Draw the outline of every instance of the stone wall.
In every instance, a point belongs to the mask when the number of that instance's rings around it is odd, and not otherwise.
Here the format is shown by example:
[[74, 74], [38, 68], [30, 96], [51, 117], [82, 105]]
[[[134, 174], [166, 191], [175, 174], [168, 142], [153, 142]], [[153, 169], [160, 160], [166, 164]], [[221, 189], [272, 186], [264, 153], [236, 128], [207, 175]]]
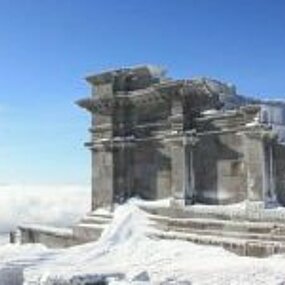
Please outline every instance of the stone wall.
[[142, 198], [150, 200], [165, 198], [171, 196], [170, 166], [170, 162], [169, 151], [166, 146], [162, 145], [158, 142], [150, 141], [142, 142], [136, 144], [134, 156], [134, 188], [137, 194]]
[[202, 135], [194, 149], [194, 161], [195, 183], [196, 201], [200, 203], [211, 204], [222, 204], [233, 203], [243, 201], [246, 197], [246, 177], [244, 169], [243, 152], [243, 144], [242, 137], [236, 133], [220, 133], [222, 134]]
[[37, 226], [33, 225], [31, 226], [20, 226], [19, 229], [21, 233], [20, 239], [21, 244], [30, 243], [40, 243], [45, 245], [51, 248], [64, 248], [68, 247], [82, 243], [83, 242], [75, 238], [71, 230], [65, 230], [65, 232], [61, 229], [48, 228], [44, 228], [41, 226]]
[[109, 150], [104, 147], [101, 147], [96, 150], [92, 150], [92, 209], [100, 207], [108, 207], [112, 205], [113, 201], [113, 187], [114, 183], [113, 178], [113, 152]]
[[275, 186], [276, 188], [277, 200], [281, 205], [285, 206], [285, 145], [280, 144], [276, 144], [274, 148], [274, 156], [276, 168], [276, 177], [275, 181], [276, 185]]
[[267, 103], [261, 104], [261, 113], [260, 119], [262, 123], [270, 125], [273, 129], [278, 135], [278, 140], [281, 142], [285, 142], [285, 105], [283, 101], [283, 103], [273, 102], [275, 101]]

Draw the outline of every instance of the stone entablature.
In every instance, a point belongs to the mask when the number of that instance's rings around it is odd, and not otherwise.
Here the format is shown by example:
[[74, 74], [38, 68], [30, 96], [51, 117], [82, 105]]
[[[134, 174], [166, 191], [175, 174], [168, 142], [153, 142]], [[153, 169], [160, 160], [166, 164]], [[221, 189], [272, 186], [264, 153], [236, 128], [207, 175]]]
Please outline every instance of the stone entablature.
[[[133, 91], [122, 91], [114, 93], [113, 96], [103, 96], [101, 95], [79, 100], [78, 104], [82, 107], [92, 112], [108, 115], [112, 113], [115, 108], [135, 108], [135, 111], [153, 106], [155, 106], [160, 103], [168, 103], [173, 100], [182, 100], [186, 102], [191, 100], [191, 103], [189, 107], [201, 109], [202, 104], [203, 109], [207, 109], [207, 104], [209, 108], [213, 106], [215, 101], [218, 102], [217, 95], [207, 87], [207, 85], [195, 80], [178, 80], [176, 81], [170, 81], [157, 84], [154, 85], [145, 89], [141, 89]], [[212, 100], [212, 103], [208, 103]]]

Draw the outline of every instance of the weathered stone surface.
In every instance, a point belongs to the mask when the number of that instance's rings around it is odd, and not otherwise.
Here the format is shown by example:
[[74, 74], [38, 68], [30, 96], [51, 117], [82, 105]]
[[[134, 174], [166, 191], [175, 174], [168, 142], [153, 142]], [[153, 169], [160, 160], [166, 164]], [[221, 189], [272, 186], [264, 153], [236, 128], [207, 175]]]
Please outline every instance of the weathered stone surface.
[[[111, 206], [115, 202], [120, 203], [132, 196], [138, 195], [145, 199], [153, 200], [171, 196], [180, 201], [175, 205], [185, 205], [197, 202], [208, 204], [228, 204], [247, 200], [271, 203], [284, 203], [285, 181], [283, 176], [284, 163], [277, 153], [285, 159], [283, 151], [284, 146], [280, 144], [281, 133], [275, 132], [285, 125], [285, 103], [263, 102], [243, 97], [237, 94], [235, 86], [207, 78], [186, 80], [175, 80], [167, 79], [159, 68], [147, 66], [112, 71], [92, 76], [87, 79], [92, 87], [92, 97], [78, 101], [80, 106], [89, 110], [92, 115], [92, 139], [88, 146], [92, 149], [93, 165], [93, 203], [93, 208]], [[188, 143], [194, 139], [196, 143]], [[278, 124], [278, 128], [272, 126]]]

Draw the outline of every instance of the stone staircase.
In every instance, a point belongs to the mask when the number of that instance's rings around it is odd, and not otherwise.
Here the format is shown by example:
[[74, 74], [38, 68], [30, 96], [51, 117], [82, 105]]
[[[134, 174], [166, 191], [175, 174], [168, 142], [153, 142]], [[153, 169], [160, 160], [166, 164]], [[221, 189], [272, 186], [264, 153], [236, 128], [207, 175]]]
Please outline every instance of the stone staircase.
[[[174, 239], [193, 242], [199, 244], [220, 246], [235, 253], [245, 256], [253, 256], [262, 257], [277, 253], [285, 253], [285, 224], [280, 221], [275, 222], [269, 221], [254, 221], [229, 219], [229, 217], [213, 215], [206, 213], [198, 214], [177, 212], [176, 209], [172, 214], [170, 209], [162, 211], [152, 210], [142, 207], [141, 208], [146, 213], [150, 222], [147, 232], [148, 237], [159, 239]], [[71, 229], [67, 236], [59, 236], [54, 233], [43, 231], [42, 229], [26, 228], [22, 230], [26, 237], [26, 242], [31, 242], [31, 230], [34, 236], [40, 236], [34, 241], [39, 242], [51, 241], [51, 248], [55, 244], [67, 246], [98, 240], [105, 228], [111, 223], [114, 215], [110, 212], [105, 212], [95, 211], [87, 214]], [[58, 240], [51, 240], [51, 236], [56, 236]]]
[[180, 218], [180, 219], [150, 214], [149, 219], [154, 222], [153, 229], [148, 232], [148, 236], [164, 239], [176, 239], [194, 242], [200, 244], [221, 246], [240, 255], [253, 256], [261, 257], [276, 253], [281, 253], [285, 252], [285, 225], [281, 224], [262, 222], [230, 221], [226, 220], [210, 219], [188, 218]]
[[111, 213], [103, 212], [105, 213], [95, 212], [90, 212], [85, 215], [73, 228], [73, 234], [75, 238], [83, 242], [87, 242], [97, 240], [101, 235], [103, 231], [106, 227], [112, 220], [113, 216]]
[[[240, 255], [264, 257], [272, 254], [285, 252], [285, 224], [269, 222], [243, 221], [235, 221], [213, 218], [208, 218], [187, 217], [179, 218], [169, 217], [151, 212], [146, 212], [150, 222], [150, 226], [147, 232], [148, 237], [163, 239], [175, 239], [193, 242], [199, 244], [221, 246]], [[73, 231], [75, 238], [79, 239], [83, 242], [86, 242], [98, 239], [103, 231], [112, 219], [112, 213], [101, 213], [91, 212], [81, 219], [80, 223], [73, 227]]]

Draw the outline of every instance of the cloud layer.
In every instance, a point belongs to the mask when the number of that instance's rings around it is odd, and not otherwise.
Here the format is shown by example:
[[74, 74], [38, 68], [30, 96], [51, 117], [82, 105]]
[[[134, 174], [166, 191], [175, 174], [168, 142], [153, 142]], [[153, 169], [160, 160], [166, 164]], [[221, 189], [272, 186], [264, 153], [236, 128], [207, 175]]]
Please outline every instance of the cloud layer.
[[67, 226], [73, 224], [77, 220], [85, 213], [90, 210], [90, 186], [70, 185], [0, 185], [0, 233], [7, 232], [16, 228], [18, 224], [27, 223], [38, 223], [59, 226]]

